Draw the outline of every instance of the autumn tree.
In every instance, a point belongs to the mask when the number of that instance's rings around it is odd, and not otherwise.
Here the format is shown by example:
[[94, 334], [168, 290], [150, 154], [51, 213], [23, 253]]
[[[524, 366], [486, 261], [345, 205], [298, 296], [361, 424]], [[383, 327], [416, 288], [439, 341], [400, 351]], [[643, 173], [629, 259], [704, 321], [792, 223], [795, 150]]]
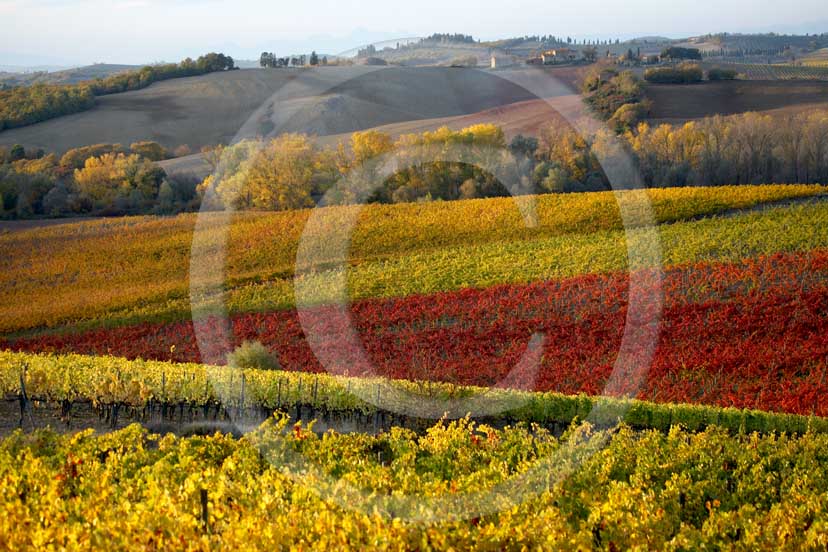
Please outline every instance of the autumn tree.
[[129, 155], [108, 153], [101, 156], [87, 159], [83, 168], [75, 171], [74, 182], [77, 190], [100, 206], [112, 205], [117, 198], [136, 200], [149, 200], [156, 197], [159, 186], [165, 175], [164, 171], [153, 163], [136, 155]]
[[[314, 178], [319, 168], [316, 147], [308, 137], [300, 134], [285, 134], [274, 139], [259, 148], [250, 143], [235, 146], [223, 155], [221, 164], [235, 164], [235, 170], [222, 172], [215, 180], [215, 191], [225, 206], [235, 209], [284, 210], [313, 206], [312, 195]], [[236, 158], [228, 162], [227, 155], [235, 154]]]
[[161, 161], [170, 157], [169, 152], [163, 146], [156, 142], [152, 141], [142, 141], [131, 144], [130, 151], [133, 153], [141, 156], [152, 161]]

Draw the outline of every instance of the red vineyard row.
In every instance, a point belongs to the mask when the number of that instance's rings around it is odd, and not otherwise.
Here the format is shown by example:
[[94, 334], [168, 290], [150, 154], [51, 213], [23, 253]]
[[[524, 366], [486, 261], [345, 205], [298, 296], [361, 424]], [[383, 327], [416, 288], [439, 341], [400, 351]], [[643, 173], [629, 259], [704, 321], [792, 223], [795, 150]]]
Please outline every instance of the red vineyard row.
[[[193, 323], [148, 324], [76, 334], [22, 339], [0, 345], [16, 350], [105, 354], [135, 358], [181, 361], [216, 361], [243, 340], [258, 340], [272, 350], [283, 369], [358, 375], [376, 374], [394, 378], [427, 379], [484, 386], [498, 385], [573, 393], [635, 393], [639, 398], [664, 402], [693, 402], [828, 416], [828, 401], [821, 400], [828, 391], [828, 251], [761, 257], [734, 264], [699, 264], [666, 271], [660, 285], [656, 274], [639, 275], [650, 303], [631, 310], [629, 302], [630, 277], [626, 274], [597, 275], [518, 286], [511, 285], [397, 299], [360, 301], [345, 308], [345, 318], [336, 307], [318, 307], [311, 310], [239, 314], [230, 319], [227, 343], [221, 339], [224, 323], [214, 318], [198, 324], [201, 349]], [[644, 329], [642, 344], [632, 339], [629, 358], [641, 377], [611, 378], [631, 312], [637, 312]], [[647, 335], [655, 337], [653, 358], [647, 355]], [[348, 324], [352, 324], [354, 339], [348, 339]], [[663, 309], [658, 308], [658, 298], [663, 297]]]

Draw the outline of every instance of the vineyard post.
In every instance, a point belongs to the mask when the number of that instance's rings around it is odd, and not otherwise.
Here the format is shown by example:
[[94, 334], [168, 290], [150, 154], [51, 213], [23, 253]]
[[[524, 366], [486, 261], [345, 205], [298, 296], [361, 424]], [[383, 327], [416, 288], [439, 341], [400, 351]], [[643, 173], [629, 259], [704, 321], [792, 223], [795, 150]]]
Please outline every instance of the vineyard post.
[[380, 385], [378, 382], [376, 385], [376, 399], [375, 403], [376, 405], [376, 409], [374, 417], [374, 428], [376, 432], [379, 428], [380, 408]]
[[302, 384], [303, 380], [300, 373], [298, 380], [297, 396], [296, 407], [296, 417], [298, 421], [301, 420], [302, 404], [302, 395], [301, 397], [302, 389]]
[[27, 413], [33, 430], [35, 429], [35, 426], [31, 409], [27, 396], [25, 385], [25, 373], [29, 366], [24, 362], [22, 371], [20, 373], [20, 412], [19, 427], [22, 428], [24, 416]]
[[280, 376], [278, 380], [277, 391], [277, 408], [281, 410], [281, 391], [282, 379]]
[[110, 415], [111, 427], [112, 429], [116, 429], [119, 412], [121, 404], [120, 402], [116, 402], [115, 404], [111, 406], [111, 417]]
[[166, 390], [165, 392], [166, 386], [166, 372], [162, 370], [162, 378], [161, 401], [161, 410], [160, 415], [163, 420], [167, 414], [167, 405]]
[[246, 380], [244, 372], [242, 372], [241, 379], [241, 390], [240, 397], [239, 412], [240, 416], [243, 408], [244, 408], [245, 394], [245, 386]]
[[200, 488], [201, 515], [202, 520], [203, 530], [208, 533], [210, 532], [209, 522], [208, 499], [208, 491], [204, 488]]

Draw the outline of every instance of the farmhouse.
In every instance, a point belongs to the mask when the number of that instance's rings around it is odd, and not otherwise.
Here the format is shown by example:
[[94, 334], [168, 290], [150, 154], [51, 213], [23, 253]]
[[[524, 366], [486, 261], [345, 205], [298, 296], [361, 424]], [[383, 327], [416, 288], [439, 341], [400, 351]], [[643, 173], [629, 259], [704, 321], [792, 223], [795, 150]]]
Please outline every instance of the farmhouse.
[[564, 63], [574, 61], [579, 58], [579, 52], [576, 50], [568, 48], [558, 48], [543, 52], [541, 58], [544, 65], [559, 63]]

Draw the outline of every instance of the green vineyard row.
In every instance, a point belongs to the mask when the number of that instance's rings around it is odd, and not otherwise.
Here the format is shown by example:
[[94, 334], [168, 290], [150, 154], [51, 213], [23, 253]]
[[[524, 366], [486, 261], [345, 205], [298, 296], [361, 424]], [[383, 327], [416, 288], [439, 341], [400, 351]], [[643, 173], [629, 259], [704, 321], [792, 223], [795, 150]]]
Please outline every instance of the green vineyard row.
[[19, 398], [24, 392], [27, 400], [55, 403], [90, 402], [98, 406], [121, 406], [141, 408], [153, 403], [174, 406], [184, 405], [192, 407], [217, 406], [238, 411], [251, 409], [287, 411], [298, 406], [307, 406], [320, 413], [356, 412], [368, 415], [380, 411], [418, 418], [463, 417], [470, 414], [512, 422], [568, 424], [577, 418], [601, 426], [615, 425], [621, 421], [634, 427], [666, 431], [677, 424], [694, 431], [710, 426], [719, 426], [737, 432], [789, 433], [828, 432], [828, 419], [751, 410], [680, 404], [660, 404], [627, 399], [565, 395], [552, 392], [543, 393], [458, 386], [446, 383], [393, 381], [376, 378], [352, 378], [330, 375], [231, 368], [75, 355], [63, 356], [0, 352], [0, 393], [9, 398]]

